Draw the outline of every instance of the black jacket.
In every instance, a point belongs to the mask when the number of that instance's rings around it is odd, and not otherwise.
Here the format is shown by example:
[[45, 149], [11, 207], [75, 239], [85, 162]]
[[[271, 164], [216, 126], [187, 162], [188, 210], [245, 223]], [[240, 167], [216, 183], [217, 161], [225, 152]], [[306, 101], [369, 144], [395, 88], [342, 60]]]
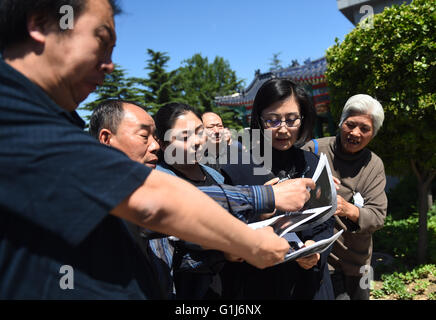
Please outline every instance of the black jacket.
[[[326, 261], [331, 250], [327, 250], [321, 254], [321, 258], [317, 265], [309, 270], [304, 270], [295, 262], [288, 262], [262, 270], [245, 263], [227, 263], [221, 274], [223, 289], [223, 298], [234, 299], [286, 299], [323, 300], [334, 299], [333, 291]], [[277, 176], [281, 178], [287, 176], [293, 178], [312, 177], [318, 163], [319, 159], [315, 154], [294, 147], [284, 152], [273, 150], [271, 168], [263, 175], [253, 175], [253, 168], [260, 167], [264, 164], [255, 164], [252, 156], [251, 162], [246, 164], [228, 165], [221, 166], [221, 172], [225, 178], [225, 183], [237, 185], [261, 185]], [[334, 217], [315, 227], [297, 233], [303, 242], [310, 239], [316, 241], [333, 236]]]

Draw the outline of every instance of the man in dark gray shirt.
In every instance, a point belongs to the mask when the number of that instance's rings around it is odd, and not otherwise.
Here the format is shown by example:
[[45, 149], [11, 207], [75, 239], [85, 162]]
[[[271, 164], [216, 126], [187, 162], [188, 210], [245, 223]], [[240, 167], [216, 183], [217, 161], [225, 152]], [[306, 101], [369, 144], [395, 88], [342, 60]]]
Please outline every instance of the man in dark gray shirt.
[[[190, 184], [132, 161], [119, 151], [106, 148], [84, 133], [82, 129], [83, 122], [74, 110], [103, 81], [105, 74], [114, 71], [111, 56], [116, 40], [114, 17], [117, 8], [108, 0], [64, 1], [27, 1], [3, 0], [0, 4], [0, 45], [2, 53], [0, 64], [0, 208], [0, 298], [88, 298], [139, 299], [154, 298], [152, 275], [144, 270], [145, 262], [127, 231], [123, 219], [140, 226], [235, 255], [260, 268], [270, 266], [282, 260], [289, 247], [288, 243], [274, 234], [271, 228], [252, 230]], [[301, 207], [309, 196], [306, 186], [314, 187], [310, 178], [277, 187], [277, 202], [290, 211]], [[60, 7], [70, 5], [74, 13], [74, 27], [63, 31], [59, 23]], [[74, 282], [65, 287], [60, 284], [63, 270], [74, 270]]]

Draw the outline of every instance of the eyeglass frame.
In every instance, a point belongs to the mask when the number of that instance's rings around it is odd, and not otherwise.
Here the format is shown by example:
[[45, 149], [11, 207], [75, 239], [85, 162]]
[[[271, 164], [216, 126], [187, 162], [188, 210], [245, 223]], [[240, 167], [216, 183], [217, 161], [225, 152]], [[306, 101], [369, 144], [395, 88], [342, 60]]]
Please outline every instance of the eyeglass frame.
[[[262, 121], [264, 125], [265, 129], [276, 129], [281, 127], [283, 122], [284, 122], [286, 127], [289, 128], [296, 128], [300, 127], [304, 118], [304, 116], [300, 116], [292, 120], [290, 119], [281, 120], [277, 119], [278, 120], [264, 119], [263, 117], [259, 117]], [[280, 121], [280, 123], [278, 126], [274, 126], [268, 127], [264, 124], [266, 124], [266, 120], [275, 121]], [[300, 120], [300, 124], [297, 126], [289, 126], [287, 122], [287, 121], [291, 120], [293, 123], [294, 125], [295, 121]]]

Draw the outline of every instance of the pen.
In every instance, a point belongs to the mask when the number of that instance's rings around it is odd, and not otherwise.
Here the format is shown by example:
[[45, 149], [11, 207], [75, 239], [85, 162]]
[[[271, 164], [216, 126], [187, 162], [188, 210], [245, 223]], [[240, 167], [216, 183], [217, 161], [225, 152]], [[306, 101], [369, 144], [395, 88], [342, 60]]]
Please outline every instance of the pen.
[[307, 166], [305, 170], [303, 172], [301, 177], [304, 178], [306, 173], [308, 173], [310, 169], [310, 166]]

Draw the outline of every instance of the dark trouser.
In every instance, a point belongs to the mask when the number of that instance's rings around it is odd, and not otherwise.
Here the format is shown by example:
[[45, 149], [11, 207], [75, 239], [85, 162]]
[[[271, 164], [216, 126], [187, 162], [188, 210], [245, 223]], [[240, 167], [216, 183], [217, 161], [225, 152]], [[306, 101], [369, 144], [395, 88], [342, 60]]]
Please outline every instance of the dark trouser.
[[345, 275], [342, 271], [336, 270], [331, 273], [331, 279], [333, 286], [335, 298], [337, 300], [369, 300], [370, 294], [370, 288], [362, 288], [360, 285], [361, 277], [357, 276], [349, 276]]

